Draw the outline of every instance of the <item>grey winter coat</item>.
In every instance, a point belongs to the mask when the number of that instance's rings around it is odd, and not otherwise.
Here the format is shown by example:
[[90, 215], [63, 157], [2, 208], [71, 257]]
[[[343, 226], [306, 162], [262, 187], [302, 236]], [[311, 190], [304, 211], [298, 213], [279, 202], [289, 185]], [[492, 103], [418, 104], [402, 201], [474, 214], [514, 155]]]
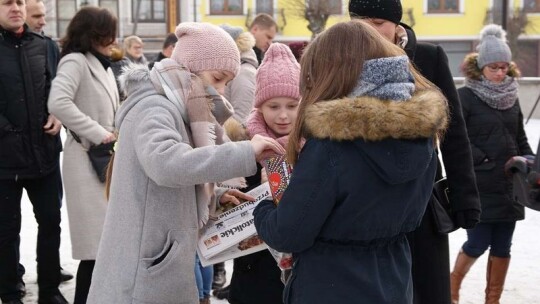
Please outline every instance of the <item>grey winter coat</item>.
[[241, 123], [245, 122], [250, 113], [253, 108], [253, 104], [255, 99], [256, 77], [256, 71], [258, 67], [257, 58], [254, 51], [251, 48], [241, 53], [241, 67], [238, 74], [227, 86], [225, 90], [224, 96], [232, 105], [234, 109], [233, 118]]
[[190, 141], [191, 134], [180, 114], [180, 106], [157, 93], [149, 79], [148, 70], [141, 67], [126, 74], [126, 89], [128, 97], [119, 110], [116, 120], [119, 136], [113, 169], [110, 200], [88, 300], [88, 304], [116, 303], [158, 303], [165, 304], [198, 303], [198, 297], [194, 275], [195, 252], [198, 233], [195, 184], [227, 180], [233, 177], [253, 175], [256, 171], [255, 156], [250, 144], [246, 141], [194, 149]]

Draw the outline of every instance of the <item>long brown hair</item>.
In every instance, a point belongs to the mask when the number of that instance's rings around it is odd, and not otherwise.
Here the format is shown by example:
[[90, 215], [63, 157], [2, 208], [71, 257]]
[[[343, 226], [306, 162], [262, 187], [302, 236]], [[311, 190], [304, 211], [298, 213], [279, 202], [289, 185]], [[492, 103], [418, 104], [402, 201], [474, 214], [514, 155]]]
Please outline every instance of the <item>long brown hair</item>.
[[61, 57], [70, 53], [75, 52], [85, 53], [93, 50], [95, 45], [108, 46], [116, 40], [117, 17], [111, 13], [108, 9], [89, 6], [87, 6], [80, 9], [71, 20], [67, 28], [65, 36], [60, 41], [62, 48]]
[[[352, 91], [356, 85], [366, 60], [404, 55], [406, 54], [402, 49], [388, 41], [368, 24], [360, 20], [352, 20], [345, 22], [337, 23], [316, 37], [305, 49], [300, 62], [301, 67], [300, 78], [300, 90], [302, 98], [299, 108], [295, 126], [289, 136], [289, 143], [287, 149], [287, 156], [292, 165], [296, 162], [301, 145], [302, 139], [308, 137], [303, 127], [306, 108], [315, 103], [344, 97]], [[424, 78], [410, 65], [411, 71], [415, 79], [416, 88], [425, 88], [430, 86], [429, 82]]]

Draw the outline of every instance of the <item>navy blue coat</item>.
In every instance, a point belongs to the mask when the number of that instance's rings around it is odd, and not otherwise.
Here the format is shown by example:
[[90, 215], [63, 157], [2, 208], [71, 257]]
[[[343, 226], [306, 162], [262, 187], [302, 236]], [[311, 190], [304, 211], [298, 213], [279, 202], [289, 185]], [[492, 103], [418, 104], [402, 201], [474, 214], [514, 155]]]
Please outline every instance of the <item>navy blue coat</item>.
[[411, 255], [405, 233], [413, 231], [419, 224], [431, 194], [437, 162], [433, 138], [446, 124], [446, 103], [438, 90], [418, 93], [410, 101], [399, 103], [384, 103], [380, 100], [368, 97], [320, 102], [310, 106], [306, 111], [305, 129], [310, 134], [295, 165], [290, 183], [277, 208], [270, 202], [261, 203], [254, 212], [257, 232], [269, 246], [283, 252], [292, 252], [294, 261], [293, 271], [284, 293], [284, 303], [382, 303], [405, 304], [412, 303]]

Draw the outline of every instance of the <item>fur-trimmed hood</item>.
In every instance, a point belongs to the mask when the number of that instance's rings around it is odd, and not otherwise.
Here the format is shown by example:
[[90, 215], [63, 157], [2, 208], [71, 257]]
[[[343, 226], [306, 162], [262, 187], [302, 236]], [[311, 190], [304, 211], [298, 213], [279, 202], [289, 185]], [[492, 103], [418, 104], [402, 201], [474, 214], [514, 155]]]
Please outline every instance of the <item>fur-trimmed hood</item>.
[[422, 176], [431, 165], [435, 156], [434, 136], [444, 132], [448, 122], [448, 110], [446, 100], [442, 94], [436, 89], [416, 91], [410, 100], [402, 102], [383, 100], [366, 96], [321, 102], [312, 105], [307, 108], [304, 126], [308, 138], [312, 137], [322, 139], [335, 141], [342, 149], [343, 153], [361, 154], [363, 159], [377, 175], [388, 183], [394, 185], [411, 181]]
[[[132, 108], [141, 100], [151, 95], [159, 95], [154, 87], [150, 78], [150, 71], [147, 65], [134, 64], [130, 64], [122, 69], [122, 73], [119, 79], [121, 89], [126, 94], [127, 98], [121, 105], [116, 114], [115, 123], [116, 128], [119, 129], [125, 117]], [[177, 108], [180, 107], [174, 103]], [[161, 97], [166, 100], [166, 97]]]
[[361, 139], [368, 141], [378, 141], [389, 138], [402, 139], [431, 138], [442, 132], [446, 129], [448, 121], [448, 109], [445, 97], [436, 89], [416, 91], [410, 100], [403, 102], [398, 102], [365, 96], [320, 102], [315, 103], [306, 109], [304, 127], [308, 135], [317, 138], [335, 140], [339, 141]]
[[[478, 53], [474, 52], [476, 53], [471, 53], [466, 56], [461, 66], [461, 70], [464, 76], [467, 78], [475, 80], [480, 80], [482, 75], [482, 70], [478, 67], [477, 63]], [[513, 77], [520, 77], [520, 72], [516, 65], [514, 61], [510, 62], [510, 67], [507, 73], [508, 76]]]

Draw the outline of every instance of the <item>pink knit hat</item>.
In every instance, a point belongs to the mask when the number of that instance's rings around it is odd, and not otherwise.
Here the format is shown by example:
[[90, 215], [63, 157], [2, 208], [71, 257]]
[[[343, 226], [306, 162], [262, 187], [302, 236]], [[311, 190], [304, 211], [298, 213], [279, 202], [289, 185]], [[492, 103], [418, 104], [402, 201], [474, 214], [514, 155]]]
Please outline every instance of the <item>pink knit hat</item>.
[[296, 60], [291, 50], [287, 45], [280, 43], [272, 43], [266, 52], [262, 63], [257, 72], [256, 79], [256, 93], [254, 107], [258, 108], [266, 101], [275, 97], [288, 97], [299, 100], [300, 98], [299, 84], [300, 76], [300, 66]]
[[231, 72], [236, 76], [240, 68], [240, 56], [236, 44], [229, 34], [217, 26], [207, 23], [185, 22], [179, 24], [175, 31], [178, 40], [171, 56], [176, 62], [184, 64], [190, 71], [194, 73], [211, 70], [222, 70]]

